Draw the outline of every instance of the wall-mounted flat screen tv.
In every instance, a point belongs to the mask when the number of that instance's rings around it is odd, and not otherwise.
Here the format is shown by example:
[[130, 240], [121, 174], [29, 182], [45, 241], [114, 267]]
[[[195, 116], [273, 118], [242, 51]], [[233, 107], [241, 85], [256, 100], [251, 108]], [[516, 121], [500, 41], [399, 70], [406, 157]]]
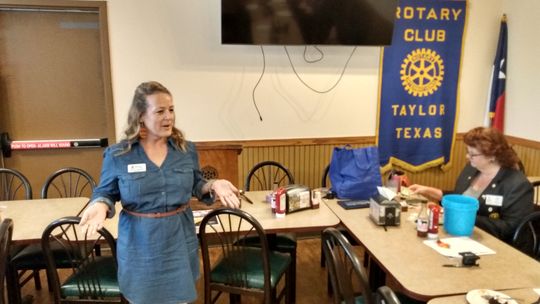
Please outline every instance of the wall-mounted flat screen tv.
[[391, 45], [393, 28], [398, 0], [221, 0], [221, 44], [288, 45]]

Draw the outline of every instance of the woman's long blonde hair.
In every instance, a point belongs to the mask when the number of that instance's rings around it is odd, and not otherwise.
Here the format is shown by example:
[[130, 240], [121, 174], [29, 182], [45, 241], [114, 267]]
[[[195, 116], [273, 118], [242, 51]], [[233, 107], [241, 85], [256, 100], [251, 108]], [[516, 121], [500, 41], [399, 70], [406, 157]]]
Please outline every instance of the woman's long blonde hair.
[[[140, 136], [141, 125], [140, 121], [141, 117], [146, 111], [148, 107], [147, 100], [146, 101], [147, 96], [159, 93], [164, 93], [172, 97], [170, 91], [160, 83], [155, 81], [143, 82], [136, 88], [130, 109], [128, 115], [128, 125], [124, 132], [124, 139], [127, 143], [126, 147], [118, 154], [122, 154], [130, 151], [132, 143], [137, 140]], [[171, 138], [174, 142], [182, 151], [186, 151], [186, 143], [184, 135], [180, 130], [173, 126]]]

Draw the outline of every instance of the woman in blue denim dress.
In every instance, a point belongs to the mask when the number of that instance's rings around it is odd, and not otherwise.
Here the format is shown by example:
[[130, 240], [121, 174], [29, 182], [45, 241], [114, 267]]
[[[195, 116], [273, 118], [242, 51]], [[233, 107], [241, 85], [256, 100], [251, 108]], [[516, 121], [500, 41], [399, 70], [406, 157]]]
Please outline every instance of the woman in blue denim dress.
[[174, 126], [175, 116], [172, 96], [166, 88], [157, 82], [147, 82], [137, 86], [128, 117], [128, 124], [123, 141], [105, 149], [100, 182], [92, 196], [90, 205], [83, 213], [80, 224], [83, 229], [93, 233], [102, 226], [105, 219], [115, 215], [115, 202], [120, 201], [122, 206], [119, 222], [117, 246], [118, 278], [121, 292], [128, 301], [135, 304], [158, 303], [186, 303], [195, 301], [197, 296], [195, 282], [199, 275], [198, 242], [189, 200], [193, 196], [210, 205], [216, 197], [226, 206], [234, 208], [239, 207], [238, 189], [226, 180], [205, 180], [200, 173], [197, 152], [193, 143], [186, 141], [181, 131]]

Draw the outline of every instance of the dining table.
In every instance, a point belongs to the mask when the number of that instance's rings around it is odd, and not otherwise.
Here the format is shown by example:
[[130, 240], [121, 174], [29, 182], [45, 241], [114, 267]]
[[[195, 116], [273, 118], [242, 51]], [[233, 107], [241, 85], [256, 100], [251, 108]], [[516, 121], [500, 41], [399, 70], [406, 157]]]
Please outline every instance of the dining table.
[[[0, 201], [0, 218], [9, 218], [13, 220], [12, 245], [19, 245], [40, 243], [43, 232], [50, 223], [60, 218], [67, 216], [78, 216], [86, 206], [89, 200], [87, 197], [71, 197], [69, 198], [56, 198], [38, 199], [18, 200]], [[32, 300], [20, 295], [17, 288], [13, 286], [7, 286], [9, 303], [25, 303]], [[14, 277], [7, 281], [15, 281]]]
[[[414, 299], [425, 301], [438, 297], [466, 294], [470, 290], [483, 288], [497, 290], [502, 290], [540, 287], [540, 263], [511, 246], [479, 228], [475, 227], [469, 238], [494, 251], [495, 254], [481, 255], [477, 266], [465, 267], [446, 267], [450, 265], [457, 265], [456, 260], [440, 253], [424, 243], [425, 238], [417, 236], [415, 220], [418, 212], [418, 208], [411, 206], [400, 214], [400, 224], [396, 226], [385, 226], [377, 225], [370, 217], [370, 208], [355, 209], [347, 210], [341, 207], [336, 199], [322, 201], [340, 218], [342, 223], [359, 244], [363, 245], [370, 258], [397, 286], [398, 291]], [[452, 237], [443, 228], [439, 232], [439, 238], [443, 240]]]
[[[266, 196], [272, 191], [251, 191], [244, 194], [245, 198], [241, 200], [241, 205], [240, 209], [249, 213], [258, 221], [267, 234], [283, 233], [287, 233], [319, 232], [328, 227], [334, 227], [340, 224], [340, 220], [332, 210], [327, 206], [322, 204], [316, 209], [307, 209], [287, 214], [282, 218], [278, 218], [272, 210], [270, 204], [266, 202]], [[119, 214], [123, 211], [121, 206], [118, 202], [115, 206], [116, 210], [114, 217], [106, 220], [104, 226], [115, 238], [118, 234], [118, 228]], [[212, 205], [205, 206], [192, 201], [191, 205], [194, 210], [200, 206], [207, 210], [223, 206], [218, 202]]]
[[[472, 297], [473, 294], [482, 294], [488, 296], [497, 296], [502, 300], [509, 304], [519, 303], [532, 304], [540, 304], [540, 289], [526, 288], [516, 289], [505, 290], [499, 291], [503, 294], [489, 290], [476, 289], [469, 292], [468, 295], [459, 295], [440, 297], [431, 299], [426, 303], [431, 304], [475, 304], [473, 300], [479, 297]], [[471, 300], [470, 302], [466, 299], [468, 298]], [[511, 302], [512, 299], [516, 302]]]
[[12, 218], [14, 226], [12, 238], [12, 242], [16, 244], [25, 244], [40, 242], [43, 231], [51, 222], [62, 217], [69, 216], [78, 216], [86, 206], [89, 200], [87, 197], [71, 197], [69, 198], [55, 198], [5, 201], [0, 201], [0, 215], [4, 218]]

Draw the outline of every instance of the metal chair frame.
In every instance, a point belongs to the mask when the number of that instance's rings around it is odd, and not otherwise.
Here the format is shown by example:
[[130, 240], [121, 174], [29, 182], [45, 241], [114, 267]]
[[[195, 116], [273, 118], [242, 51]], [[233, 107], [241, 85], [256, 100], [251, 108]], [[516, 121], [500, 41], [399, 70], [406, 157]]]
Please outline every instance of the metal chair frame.
[[535, 181], [531, 182], [534, 192], [534, 202], [533, 200], [536, 209], [539, 210], [540, 210], [540, 180]]
[[367, 275], [363, 269], [360, 260], [356, 255], [347, 239], [336, 228], [328, 228], [323, 231], [323, 238], [322, 238], [324, 253], [327, 262], [327, 266], [334, 296], [334, 303], [354, 304], [356, 297], [362, 295], [365, 304], [374, 304], [373, 297], [369, 284]]
[[[79, 222], [81, 217], [63, 217], [54, 221], [44, 230], [41, 241], [46, 261], [48, 274], [51, 282], [55, 303], [127, 303], [121, 294], [117, 285], [111, 286], [104, 285], [102, 278], [103, 267], [95, 266], [105, 264], [115, 268], [110, 272], [116, 276], [116, 244], [113, 236], [105, 228], [101, 228], [96, 236], [80, 232]], [[100, 243], [105, 243], [109, 246], [111, 254], [106, 256], [95, 254], [95, 246]], [[61, 288], [68, 280], [70, 285], [76, 285], [76, 295], [66, 296]], [[70, 269], [70, 275], [62, 284], [58, 272], [59, 268], [66, 269]], [[58, 268], [59, 253], [63, 264], [68, 264], [69, 268], [64, 265]], [[53, 251], [53, 247], [63, 249]]]
[[284, 166], [278, 162], [274, 161], [264, 161], [255, 165], [249, 172], [246, 178], [244, 189], [245, 191], [264, 190], [273, 190], [277, 186], [282, 186], [290, 184], [294, 184], [294, 178], [291, 172]]
[[[0, 168], [0, 200], [32, 199], [32, 189], [31, 185], [29, 181], [23, 174], [16, 170], [7, 168]], [[19, 191], [24, 191], [24, 195], [22, 192]]]
[[[232, 302], [239, 302], [241, 295], [259, 296], [265, 304], [278, 303], [284, 298], [286, 303], [290, 303], [290, 278], [291, 272], [290, 257], [284, 271], [276, 274], [276, 281], [271, 281], [270, 255], [281, 255], [283, 261], [288, 256], [277, 253], [271, 253], [269, 247], [264, 230], [255, 218], [249, 214], [239, 209], [221, 208], [210, 212], [201, 222], [199, 235], [201, 243], [204, 277], [204, 304], [215, 303], [223, 292], [228, 293]], [[255, 262], [259, 264], [264, 280], [262, 290], [251, 286], [249, 278], [254, 274], [246, 271], [244, 265]], [[217, 282], [212, 279], [212, 270], [227, 268], [226, 282]], [[256, 234], [260, 240], [260, 247], [256, 248], [249, 246], [245, 246], [241, 243], [249, 236]], [[209, 248], [213, 243], [215, 250], [219, 250], [220, 256], [217, 260], [214, 252], [211, 256]], [[285, 285], [278, 294], [278, 284], [285, 276]], [[209, 224], [215, 221], [219, 224]], [[217, 240], [218, 246], [214, 245]]]
[[513, 236], [512, 241], [513, 246], [517, 248], [523, 252], [539, 261], [540, 261], [540, 211], [535, 211], [524, 218], [520, 223], [516, 229]]
[[90, 174], [80, 168], [68, 167], [66, 168], [62, 168], [56, 171], [49, 176], [43, 185], [41, 191], [41, 196], [42, 198], [54, 197], [77, 197], [88, 196], [92, 194], [92, 192], [96, 186], [96, 183]]
[[0, 227], [0, 304], [6, 304], [4, 294], [4, 283], [6, 275], [5, 275], [8, 268], [9, 258], [9, 254], [12, 236], [13, 230], [13, 222], [10, 218], [6, 218], [1, 222]]

